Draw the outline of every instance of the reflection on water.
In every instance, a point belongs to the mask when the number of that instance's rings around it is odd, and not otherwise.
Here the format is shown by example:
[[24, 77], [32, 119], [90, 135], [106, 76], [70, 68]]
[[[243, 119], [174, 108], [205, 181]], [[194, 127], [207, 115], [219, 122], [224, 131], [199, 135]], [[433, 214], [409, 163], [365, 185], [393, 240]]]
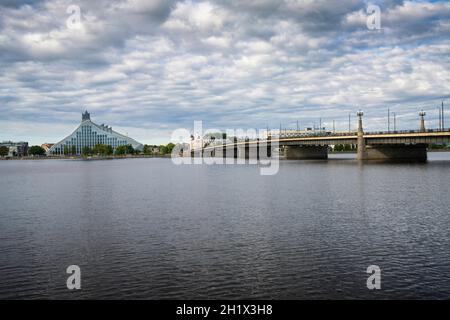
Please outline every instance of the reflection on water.
[[[282, 161], [277, 176], [261, 176], [257, 167], [248, 165], [208, 166], [174, 166], [169, 159], [140, 159], [97, 161], [0, 161], [0, 298], [283, 298], [294, 299], [317, 298], [448, 298], [450, 294], [450, 202], [447, 191], [450, 187], [450, 153], [431, 153], [427, 164], [377, 164], [359, 165], [352, 154], [331, 155], [328, 161]], [[82, 291], [66, 290], [66, 266], [78, 264], [82, 270]], [[369, 291], [366, 287], [366, 267], [373, 264], [380, 266], [382, 271], [382, 291]]]

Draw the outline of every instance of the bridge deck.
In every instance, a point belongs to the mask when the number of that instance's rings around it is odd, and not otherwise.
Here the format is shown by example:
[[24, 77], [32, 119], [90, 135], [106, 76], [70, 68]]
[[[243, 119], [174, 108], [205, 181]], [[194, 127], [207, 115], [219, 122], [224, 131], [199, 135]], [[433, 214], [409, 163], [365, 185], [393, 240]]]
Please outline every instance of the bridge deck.
[[[256, 144], [265, 145], [269, 143], [276, 145], [299, 145], [303, 144], [307, 145], [316, 144], [323, 145], [346, 144], [356, 144], [357, 138], [357, 132], [352, 132], [350, 133], [342, 133], [335, 135], [332, 134], [290, 137], [273, 138], [269, 140], [251, 140], [247, 141], [241, 140], [235, 143], [219, 144], [211, 145], [204, 147], [204, 150], [210, 150], [216, 148], [227, 148], [245, 145], [254, 145]], [[438, 131], [430, 130], [425, 132], [408, 131], [396, 132], [371, 132], [363, 134], [367, 144], [391, 144], [414, 143], [435, 143], [439, 144], [446, 143], [450, 143], [450, 130], [446, 131]]]

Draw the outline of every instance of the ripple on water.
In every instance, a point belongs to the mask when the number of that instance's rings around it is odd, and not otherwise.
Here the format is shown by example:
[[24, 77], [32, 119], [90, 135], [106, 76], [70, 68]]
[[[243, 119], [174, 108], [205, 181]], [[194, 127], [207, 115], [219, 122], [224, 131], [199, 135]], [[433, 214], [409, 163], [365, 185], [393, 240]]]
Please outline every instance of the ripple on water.
[[[432, 154], [427, 165], [383, 164], [359, 166], [351, 160], [281, 162], [279, 174], [272, 176], [260, 176], [256, 166], [174, 166], [169, 159], [133, 159], [122, 161], [0, 161], [0, 204], [0, 299], [58, 298], [67, 299], [80, 298], [119, 299], [123, 298], [156, 299], [271, 298], [275, 299], [336, 298], [448, 298], [450, 294], [450, 216], [448, 212], [450, 199], [441, 192], [450, 188], [450, 155]], [[67, 265], [76, 264], [82, 268], [83, 290], [70, 293], [65, 287]], [[366, 289], [366, 268], [374, 263], [382, 268], [382, 290], [377, 293]]]

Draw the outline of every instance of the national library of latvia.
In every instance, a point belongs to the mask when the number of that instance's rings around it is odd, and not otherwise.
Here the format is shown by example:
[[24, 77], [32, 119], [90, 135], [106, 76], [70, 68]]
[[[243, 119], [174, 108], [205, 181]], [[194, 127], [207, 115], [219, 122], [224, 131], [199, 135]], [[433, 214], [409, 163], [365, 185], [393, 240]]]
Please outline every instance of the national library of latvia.
[[112, 128], [104, 124], [98, 125], [91, 121], [89, 112], [85, 111], [82, 115], [82, 122], [74, 132], [70, 135], [54, 145], [46, 152], [50, 155], [63, 155], [67, 153], [67, 150], [73, 150], [77, 155], [81, 155], [85, 147], [93, 148], [95, 146], [99, 144], [110, 145], [113, 149], [113, 150], [120, 146], [127, 145], [131, 145], [136, 150], [143, 151], [143, 145], [135, 140], [112, 130]]

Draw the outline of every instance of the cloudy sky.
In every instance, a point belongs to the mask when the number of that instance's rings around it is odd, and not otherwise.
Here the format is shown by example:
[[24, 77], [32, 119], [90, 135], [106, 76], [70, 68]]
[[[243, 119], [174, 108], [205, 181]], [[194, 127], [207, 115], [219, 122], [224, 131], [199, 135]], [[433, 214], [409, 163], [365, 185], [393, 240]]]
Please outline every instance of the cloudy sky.
[[[348, 113], [354, 115], [359, 108], [365, 110], [365, 125], [368, 130], [387, 129], [387, 107], [397, 114], [397, 125], [400, 129], [418, 128], [418, 111], [423, 108], [427, 113], [428, 126], [438, 126], [438, 106], [442, 99], [450, 105], [450, 3], [446, 1], [370, 1], [381, 8], [381, 29], [370, 30], [367, 25], [369, 2], [353, 0], [330, 1], [316, 0], [218, 0], [214, 1], [122, 0], [118, 1], [68, 0], [29, 1], [0, 0], [0, 140], [24, 140], [34, 144], [56, 142], [70, 133], [80, 122], [82, 110], [89, 109], [94, 122], [110, 124], [117, 131], [128, 134], [143, 143], [167, 143], [173, 129], [182, 127], [191, 128], [194, 120], [203, 120], [204, 126], [222, 129], [240, 128], [295, 127], [297, 119], [302, 127], [322, 123], [331, 128], [334, 119], [337, 129], [348, 129]], [[77, 20], [73, 5], [80, 7], [81, 20]]]

